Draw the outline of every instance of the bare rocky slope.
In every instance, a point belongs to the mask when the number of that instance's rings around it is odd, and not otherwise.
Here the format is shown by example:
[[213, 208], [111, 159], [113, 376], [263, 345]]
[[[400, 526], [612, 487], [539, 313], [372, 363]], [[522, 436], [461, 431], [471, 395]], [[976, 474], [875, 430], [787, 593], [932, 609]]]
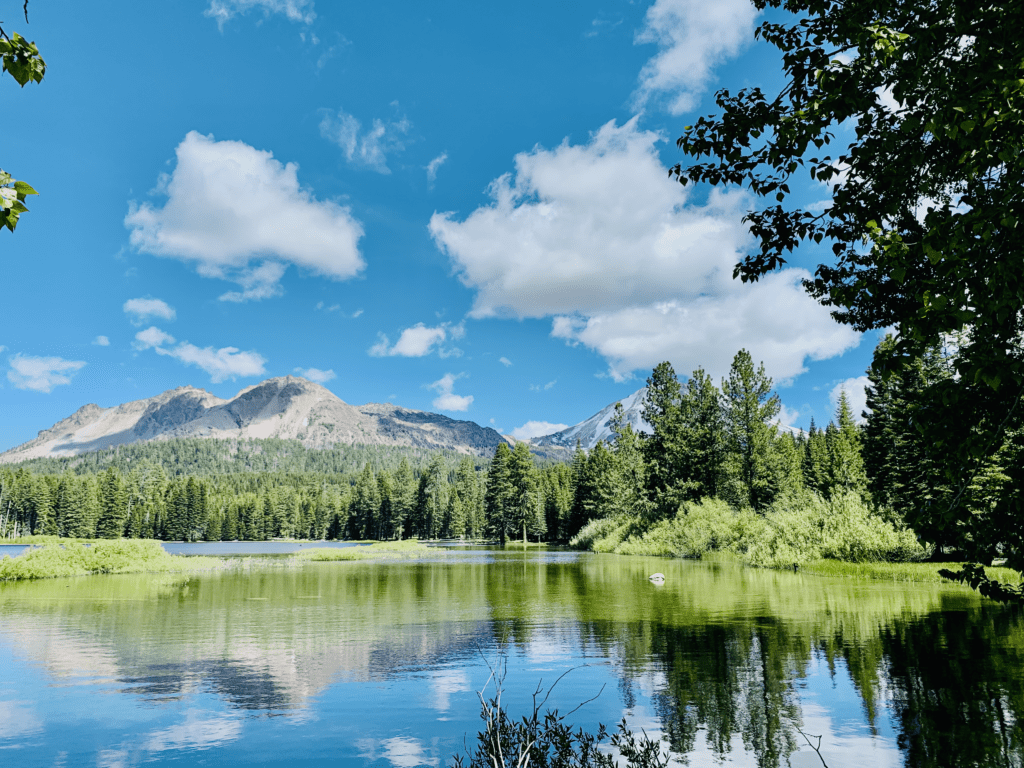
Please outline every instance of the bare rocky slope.
[[273, 378], [242, 390], [232, 399], [224, 400], [196, 387], [179, 387], [156, 396], [105, 409], [90, 403], [30, 441], [0, 454], [0, 463], [13, 463], [36, 458], [72, 456], [125, 444], [179, 438], [269, 438], [296, 439], [308, 448], [327, 448], [340, 444], [408, 446], [451, 450], [476, 455], [492, 455], [497, 445], [507, 439], [493, 429], [439, 415], [386, 404], [349, 405], [324, 387], [300, 377]]

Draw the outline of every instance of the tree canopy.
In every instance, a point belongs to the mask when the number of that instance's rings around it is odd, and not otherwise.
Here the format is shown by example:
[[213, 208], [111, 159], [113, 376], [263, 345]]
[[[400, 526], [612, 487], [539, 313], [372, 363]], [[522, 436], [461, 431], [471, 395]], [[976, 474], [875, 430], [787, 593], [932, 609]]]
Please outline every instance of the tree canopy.
[[[686, 128], [677, 146], [699, 162], [670, 171], [682, 183], [741, 184], [767, 203], [745, 217], [758, 246], [735, 267], [735, 276], [751, 282], [785, 264], [787, 254], [806, 241], [830, 244], [834, 262], [821, 264], [804, 287], [841, 321], [861, 330], [892, 328], [896, 333], [884, 359], [876, 356], [875, 368], [886, 376], [906, 368], [937, 344], [956, 338], [947, 359], [952, 375], [936, 379], [923, 394], [916, 427], [937, 449], [948, 484], [965, 489], [1020, 422], [1019, 404], [1024, 391], [1024, 259], [1022, 253], [1024, 206], [1024, 4], [1018, 0], [845, 0], [753, 0], [758, 9], [772, 9], [755, 34], [781, 51], [786, 85], [772, 97], [755, 88], [716, 94], [721, 115], [704, 117]], [[823, 209], [812, 210], [792, 204], [792, 185], [801, 173], [830, 186], [831, 198]], [[935, 514], [940, 528], [971, 514], [953, 493], [952, 506]], [[1013, 498], [1013, 515], [1024, 512]]]
[[[45, 75], [46, 66], [34, 42], [28, 41], [16, 32], [9, 35], [0, 25], [0, 71], [9, 74], [23, 87], [30, 82], [40, 83]], [[21, 214], [29, 210], [23, 202], [27, 196], [38, 194], [27, 182], [14, 179], [10, 174], [0, 168], [0, 229], [6, 228], [13, 232], [17, 224]], [[28, 24], [28, 4], [26, 0], [24, 7], [25, 20]]]

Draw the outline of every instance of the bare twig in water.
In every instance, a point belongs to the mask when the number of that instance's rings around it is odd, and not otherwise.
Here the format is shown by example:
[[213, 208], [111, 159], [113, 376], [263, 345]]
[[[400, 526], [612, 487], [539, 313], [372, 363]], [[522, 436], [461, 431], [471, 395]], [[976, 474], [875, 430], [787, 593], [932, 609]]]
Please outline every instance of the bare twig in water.
[[821, 754], [820, 749], [822, 735], [810, 735], [817, 739], [817, 746], [811, 743], [809, 736], [798, 727], [794, 725], [798, 733], [802, 735], [809, 745], [816, 753], [821, 761], [824, 768], [828, 768], [828, 766]]

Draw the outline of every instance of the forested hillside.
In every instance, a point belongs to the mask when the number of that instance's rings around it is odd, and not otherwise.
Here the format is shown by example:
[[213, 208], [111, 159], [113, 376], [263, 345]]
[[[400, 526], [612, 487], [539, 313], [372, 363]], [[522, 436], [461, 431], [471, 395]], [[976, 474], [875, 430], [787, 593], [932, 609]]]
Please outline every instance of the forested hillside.
[[[296, 441], [183, 439], [132, 445], [64, 459], [40, 459], [0, 470], [0, 531], [6, 537], [30, 534], [112, 538], [122, 536], [182, 540], [299, 538], [374, 539], [459, 537], [567, 542], [601, 551], [696, 556], [715, 549], [730, 549], [759, 565], [793, 564], [820, 557], [860, 560], [920, 558], [931, 544], [969, 554], [978, 562], [991, 563], [1005, 548], [991, 519], [1012, 482], [1004, 467], [1021, 454], [1022, 431], [1011, 429], [1003, 450], [959, 489], [948, 486], [932, 449], [913, 426], [921, 390], [950, 375], [941, 349], [933, 349], [901, 376], [884, 375], [879, 365], [871, 369], [866, 426], [859, 426], [843, 393], [834, 420], [822, 429], [812, 422], [809, 433], [780, 431], [774, 423], [781, 406], [771, 380], [742, 349], [719, 386], [700, 368], [682, 383], [668, 362], [657, 366], [648, 380], [642, 415], [652, 433], [636, 433], [619, 407], [610, 422], [613, 437], [587, 452], [578, 447], [567, 464], [536, 458], [526, 443], [500, 443], [491, 459], [389, 446], [344, 446], [312, 451]], [[955, 493], [976, 512], [977, 528], [948, 529], [933, 519]], [[891, 338], [880, 343], [876, 358], [888, 356]]]

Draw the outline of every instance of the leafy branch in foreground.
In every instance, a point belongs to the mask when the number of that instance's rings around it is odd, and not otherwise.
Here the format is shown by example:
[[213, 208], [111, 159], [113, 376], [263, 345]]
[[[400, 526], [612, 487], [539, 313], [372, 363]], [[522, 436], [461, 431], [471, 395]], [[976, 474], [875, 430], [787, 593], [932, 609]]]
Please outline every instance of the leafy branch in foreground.
[[[2, 71], [8, 73], [23, 87], [30, 82], [40, 83], [45, 75], [46, 65], [35, 44], [28, 41], [18, 33], [9, 34], [0, 26], [0, 64]], [[13, 232], [17, 224], [21, 214], [29, 210], [24, 204], [25, 196], [38, 194], [34, 188], [26, 182], [13, 179], [11, 175], [0, 169], [0, 229], [6, 228]], [[26, 23], [28, 22], [28, 0], [23, 5]]]
[[[660, 744], [644, 735], [638, 738], [627, 727], [624, 718], [610, 738], [604, 725], [600, 725], [596, 734], [573, 729], [564, 719], [601, 693], [562, 716], [556, 709], [541, 713], [551, 693], [560, 680], [572, 670], [563, 673], [545, 693], [540, 683], [534, 693], [531, 713], [516, 722], [502, 705], [502, 692], [505, 669], [503, 660], [496, 668], [492, 667], [490, 676], [479, 694], [484, 729], [478, 733], [475, 750], [454, 757], [454, 768], [614, 768], [622, 764], [616, 755], [630, 768], [666, 768], [669, 762], [667, 754], [663, 755]], [[489, 699], [485, 699], [484, 692], [492, 679], [495, 683], [495, 694]], [[601, 749], [606, 740], [610, 748]]]
[[[786, 85], [775, 94], [752, 88], [716, 93], [720, 114], [698, 118], [676, 142], [693, 161], [669, 172], [683, 184], [746, 185], [760, 205], [744, 217], [757, 244], [733, 274], [752, 282], [785, 264], [787, 254], [804, 243], [827, 245], [832, 255], [804, 285], [838, 320], [859, 330], [894, 329], [890, 352], [873, 364], [881, 377], [904, 375], [931, 347], [953, 341], [948, 358], [950, 375], [922, 389], [912, 425], [931, 448], [948, 487], [962, 489], [945, 503], [923, 496], [916, 500], [937, 535], [935, 542], [968, 529], [981, 550], [996, 544], [1011, 568], [1024, 568], [1024, 538], [1018, 521], [1024, 512], [1018, 447], [1006, 445], [1022, 427], [1018, 406], [1024, 393], [1024, 258], [1024, 35], [1024, 4], [1016, 0], [753, 0], [756, 8], [770, 12], [755, 34], [780, 52]], [[981, 521], [963, 495], [994, 464], [1003, 464], [1011, 481], [1000, 486]], [[805, 178], [827, 187], [829, 200], [808, 207], [794, 204], [792, 195], [805, 193]]]

